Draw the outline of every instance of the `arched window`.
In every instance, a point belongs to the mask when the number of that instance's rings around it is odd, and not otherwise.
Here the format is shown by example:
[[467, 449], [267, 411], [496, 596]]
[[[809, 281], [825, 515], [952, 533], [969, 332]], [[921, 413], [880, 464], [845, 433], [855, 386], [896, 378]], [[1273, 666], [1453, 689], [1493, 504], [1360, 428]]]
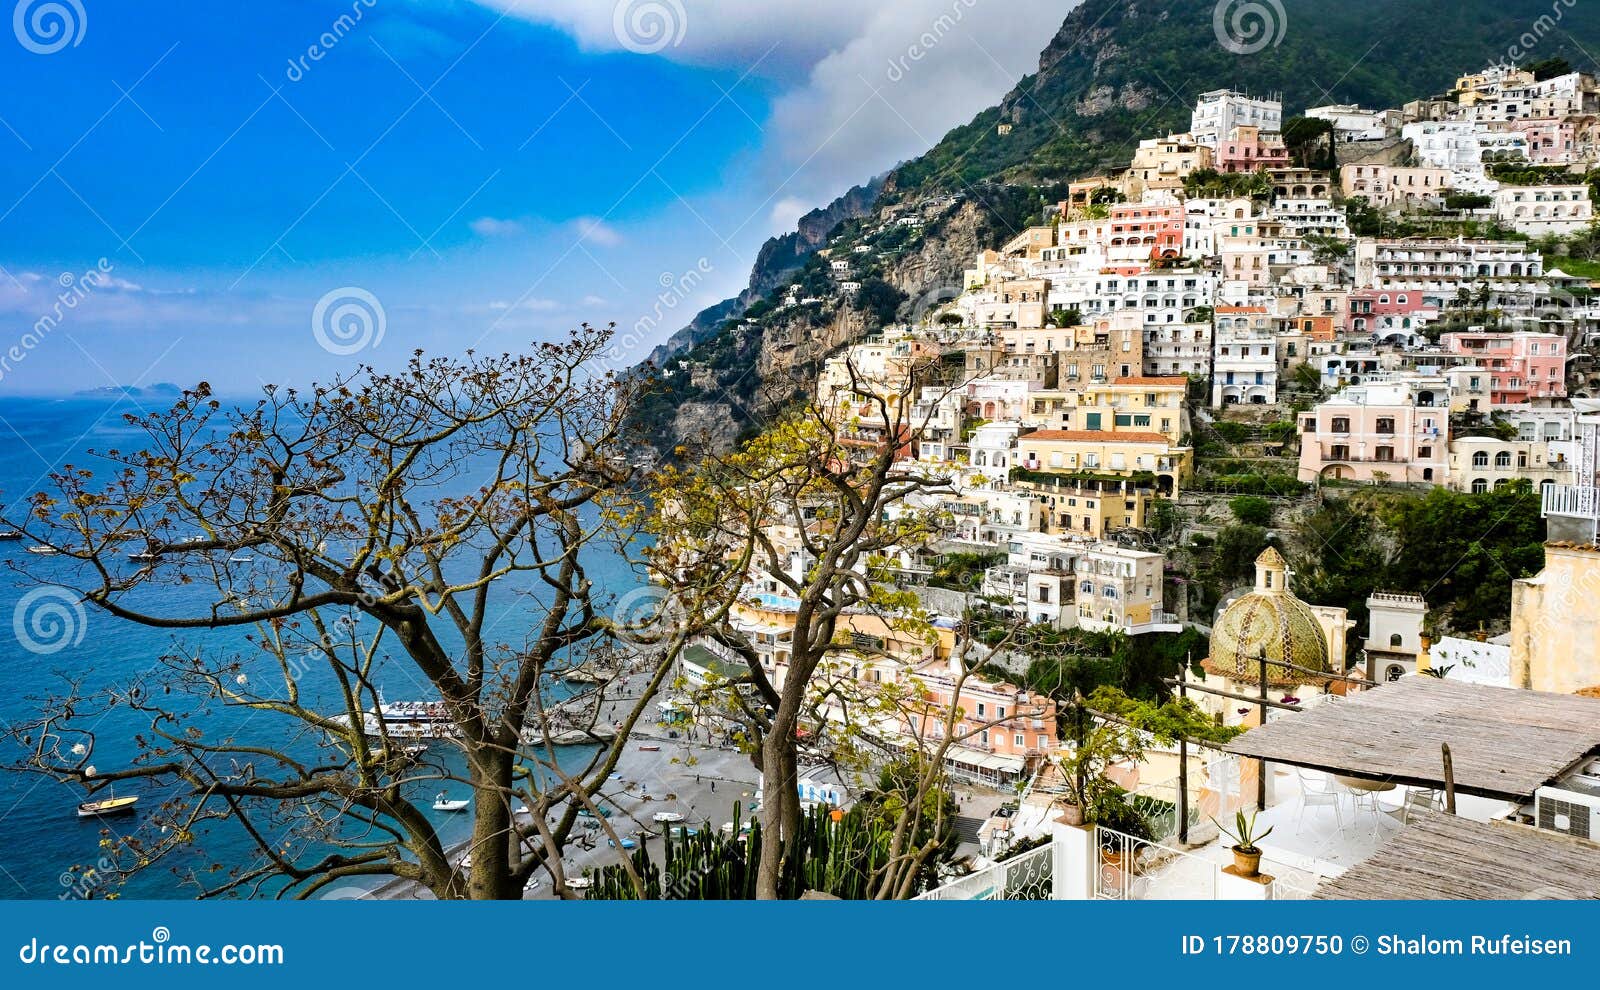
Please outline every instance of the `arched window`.
[[1398, 632], [1390, 635], [1389, 643], [1390, 647], [1395, 648], [1401, 647], [1402, 643], [1402, 636]]
[[1487, 452], [1481, 451], [1473, 453], [1472, 464], [1474, 468], [1482, 468], [1488, 466], [1488, 456]]
[[1486, 479], [1478, 478], [1473, 481], [1471, 487], [1472, 494], [1481, 494], [1488, 491], [1488, 483]]
[[1509, 452], [1502, 451], [1496, 454], [1495, 459], [1495, 464], [1496, 468], [1509, 468], [1511, 465], [1511, 456]]

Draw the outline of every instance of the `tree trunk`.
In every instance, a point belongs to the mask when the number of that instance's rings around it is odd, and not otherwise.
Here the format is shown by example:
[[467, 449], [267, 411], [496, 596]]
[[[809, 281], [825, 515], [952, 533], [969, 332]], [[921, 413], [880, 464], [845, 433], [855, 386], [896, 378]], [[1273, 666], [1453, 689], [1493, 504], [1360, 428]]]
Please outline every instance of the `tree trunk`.
[[520, 896], [520, 891], [509, 890], [516, 885], [510, 870], [513, 840], [508, 802], [502, 796], [509, 793], [512, 755], [504, 752], [480, 753], [472, 764], [474, 828], [470, 848], [472, 863], [468, 879], [468, 896], [475, 900], [509, 899]]

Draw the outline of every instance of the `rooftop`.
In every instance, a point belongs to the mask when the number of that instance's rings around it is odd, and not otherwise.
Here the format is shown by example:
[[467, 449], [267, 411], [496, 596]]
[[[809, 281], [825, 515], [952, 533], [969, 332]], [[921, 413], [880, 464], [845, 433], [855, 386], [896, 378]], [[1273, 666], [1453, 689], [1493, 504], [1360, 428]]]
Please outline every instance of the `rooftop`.
[[1422, 813], [1370, 857], [1317, 889], [1316, 898], [1348, 900], [1531, 899], [1600, 900], [1600, 844], [1504, 821], [1479, 822], [1438, 812]]
[[1168, 443], [1168, 438], [1162, 434], [1138, 431], [1120, 432], [1072, 430], [1039, 430], [1025, 436], [1021, 439], [1044, 441], [1072, 441], [1159, 444], [1165, 447]]
[[1588, 754], [1600, 751], [1600, 700], [1551, 693], [1454, 682], [1427, 676], [1412, 676], [1338, 701], [1321, 705], [1250, 730], [1227, 745], [1226, 752], [1358, 778], [1433, 788], [1444, 787], [1441, 745], [1450, 745], [1456, 789], [1461, 793], [1517, 802], [1530, 800], [1537, 789], [1562, 775]]

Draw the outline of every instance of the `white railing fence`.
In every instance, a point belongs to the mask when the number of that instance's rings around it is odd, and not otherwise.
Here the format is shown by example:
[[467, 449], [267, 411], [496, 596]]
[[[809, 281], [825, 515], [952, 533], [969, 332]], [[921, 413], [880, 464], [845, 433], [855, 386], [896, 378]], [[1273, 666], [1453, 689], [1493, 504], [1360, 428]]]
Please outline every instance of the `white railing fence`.
[[1050, 900], [1053, 893], [1053, 846], [1048, 843], [1041, 847], [1021, 853], [1011, 858], [918, 896], [918, 900]]

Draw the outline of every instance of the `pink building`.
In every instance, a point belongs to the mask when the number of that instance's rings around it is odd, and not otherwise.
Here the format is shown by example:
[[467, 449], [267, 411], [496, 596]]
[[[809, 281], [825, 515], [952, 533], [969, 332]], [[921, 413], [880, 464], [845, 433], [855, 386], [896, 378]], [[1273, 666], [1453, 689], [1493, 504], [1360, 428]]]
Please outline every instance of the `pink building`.
[[1441, 341], [1449, 354], [1467, 356], [1490, 372], [1490, 405], [1524, 405], [1532, 399], [1562, 397], [1566, 395], [1565, 369], [1566, 343], [1564, 336], [1555, 334], [1476, 331], [1444, 334]]
[[953, 698], [959, 714], [946, 760], [947, 768], [956, 775], [1000, 786], [1008, 785], [1034, 771], [1040, 762], [1050, 758], [1057, 746], [1057, 714], [1054, 702], [1045, 695], [1035, 695], [1008, 683], [990, 681], [970, 673], [959, 685], [947, 661], [934, 661], [919, 668], [916, 674], [930, 705], [918, 736], [931, 742], [943, 736], [944, 719]]
[[1180, 205], [1117, 204], [1110, 207], [1110, 246], [1114, 248], [1121, 244], [1147, 246], [1149, 258], [1153, 260], [1178, 258], [1182, 252], [1186, 214], [1185, 208]]
[[1423, 293], [1415, 291], [1390, 291], [1366, 290], [1351, 293], [1349, 297], [1349, 325], [1351, 333], [1384, 335], [1415, 332], [1438, 317], [1438, 307], [1426, 303]]
[[1324, 480], [1445, 484], [1449, 461], [1449, 386], [1443, 378], [1379, 383], [1347, 387], [1312, 411], [1300, 415], [1301, 452], [1298, 479], [1308, 483]]
[[1284, 169], [1289, 167], [1290, 157], [1281, 134], [1274, 132], [1264, 132], [1257, 126], [1240, 126], [1234, 128], [1227, 140], [1219, 146], [1217, 158], [1217, 170], [1228, 173], [1254, 172], [1262, 169]]
[[1527, 157], [1532, 164], [1566, 164], [1575, 160], [1579, 153], [1576, 121], [1571, 118], [1525, 118], [1509, 123], [1508, 129], [1525, 137], [1527, 142]]

